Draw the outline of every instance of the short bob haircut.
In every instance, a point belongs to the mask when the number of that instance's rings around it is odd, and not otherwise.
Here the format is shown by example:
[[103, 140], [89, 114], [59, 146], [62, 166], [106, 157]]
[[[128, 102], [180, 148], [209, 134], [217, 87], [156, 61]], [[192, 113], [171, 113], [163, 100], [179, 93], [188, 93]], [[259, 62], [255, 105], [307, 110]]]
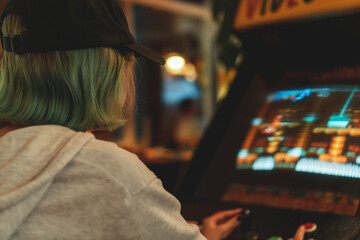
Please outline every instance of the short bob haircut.
[[[112, 130], [124, 125], [126, 114], [132, 111], [135, 95], [133, 72], [134, 55], [132, 53], [110, 48], [101, 47], [88, 49], [34, 53], [27, 53], [20, 55], [4, 51], [0, 66], [0, 124], [39, 125], [55, 124], [65, 126], [77, 131], [82, 131], [100, 128]], [[26, 32], [22, 19], [18, 15], [10, 14], [5, 18], [2, 28], [3, 36], [12, 36]]]

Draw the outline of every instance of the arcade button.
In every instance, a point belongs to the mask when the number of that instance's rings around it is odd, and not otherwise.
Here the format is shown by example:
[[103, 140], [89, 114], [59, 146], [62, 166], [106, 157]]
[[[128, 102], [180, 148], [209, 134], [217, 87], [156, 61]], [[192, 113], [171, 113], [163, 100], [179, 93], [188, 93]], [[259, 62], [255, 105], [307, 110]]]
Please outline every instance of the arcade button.
[[317, 228], [317, 225], [314, 223], [305, 223], [304, 226], [306, 230], [305, 231], [306, 233], [310, 233], [314, 232]]
[[252, 218], [251, 211], [248, 209], [244, 209], [246, 210], [243, 210], [238, 218], [238, 220], [242, 222], [240, 225], [240, 231], [244, 233], [247, 233], [252, 231]]
[[282, 237], [277, 236], [273, 236], [267, 239], [268, 240], [283, 240]]

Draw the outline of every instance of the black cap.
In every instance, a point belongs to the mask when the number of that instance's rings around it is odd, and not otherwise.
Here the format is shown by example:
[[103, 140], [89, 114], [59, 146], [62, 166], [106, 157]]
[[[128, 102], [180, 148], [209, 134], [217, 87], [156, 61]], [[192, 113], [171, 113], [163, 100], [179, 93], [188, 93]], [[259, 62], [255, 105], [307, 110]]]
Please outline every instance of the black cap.
[[5, 16], [10, 13], [14, 13], [22, 17], [27, 28], [27, 32], [23, 34], [10, 37], [4, 37], [1, 31], [2, 46], [4, 50], [20, 54], [27, 52], [40, 52], [69, 50], [102, 47], [107, 47], [123, 49], [127, 49], [154, 62], [161, 65], [165, 64], [165, 60], [161, 55], [142, 45], [135, 43], [134, 38], [130, 32], [126, 18], [122, 9], [117, 0], [9, 0], [1, 18], [0, 27], [1, 27]]

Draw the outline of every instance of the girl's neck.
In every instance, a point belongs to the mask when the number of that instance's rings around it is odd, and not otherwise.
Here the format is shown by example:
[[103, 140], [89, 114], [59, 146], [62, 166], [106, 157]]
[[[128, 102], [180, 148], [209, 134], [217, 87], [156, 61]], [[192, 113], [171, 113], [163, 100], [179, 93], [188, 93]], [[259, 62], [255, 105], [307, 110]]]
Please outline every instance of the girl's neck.
[[6, 124], [2, 124], [4, 125], [0, 125], [0, 137], [1, 137], [8, 133], [8, 132], [16, 130], [22, 128], [27, 127], [24, 125], [16, 125]]

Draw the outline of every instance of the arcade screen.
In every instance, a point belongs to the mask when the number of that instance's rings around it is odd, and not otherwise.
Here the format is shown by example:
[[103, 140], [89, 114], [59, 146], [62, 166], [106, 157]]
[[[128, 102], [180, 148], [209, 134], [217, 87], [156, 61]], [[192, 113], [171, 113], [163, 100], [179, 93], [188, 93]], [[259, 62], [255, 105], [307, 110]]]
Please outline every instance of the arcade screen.
[[307, 88], [270, 92], [259, 111], [257, 117], [253, 119], [247, 134], [238, 151], [235, 168], [239, 171], [244, 170], [253, 170], [270, 171], [280, 169], [301, 172], [321, 174], [353, 178], [360, 178], [360, 89], [356, 86], [336, 86], [331, 87]]
[[261, 87], [259, 82], [254, 81], [243, 101], [237, 105], [235, 113], [207, 168], [201, 178], [194, 194], [194, 198], [199, 200], [228, 203], [236, 203], [334, 214], [339, 215], [354, 215], [358, 212], [360, 201], [360, 195], [358, 189], [358, 180], [360, 176], [360, 87], [353, 85], [339, 86], [335, 85], [315, 87], [288, 88], [284, 90], [269, 90]]
[[[256, 204], [274, 207], [344, 215], [353, 215], [357, 213], [360, 201], [359, 197], [354, 195], [353, 185], [345, 183], [344, 179], [353, 180], [360, 178], [360, 89], [356, 86], [331, 86], [333, 87], [305, 88], [270, 92], [261, 104], [256, 117], [252, 119], [244, 139], [238, 145], [235, 167], [235, 176], [239, 177], [243, 175], [248, 176], [241, 180], [229, 179], [226, 189], [221, 195], [221, 200], [225, 202], [236, 202], [246, 204]], [[278, 176], [281, 183], [271, 181]], [[331, 177], [337, 181], [331, 181], [326, 176]], [[289, 182], [289, 186], [284, 186], [285, 182]], [[310, 178], [300, 178], [305, 175]], [[317, 185], [321, 181], [323, 185]], [[281, 177], [281, 173], [286, 174]]]

